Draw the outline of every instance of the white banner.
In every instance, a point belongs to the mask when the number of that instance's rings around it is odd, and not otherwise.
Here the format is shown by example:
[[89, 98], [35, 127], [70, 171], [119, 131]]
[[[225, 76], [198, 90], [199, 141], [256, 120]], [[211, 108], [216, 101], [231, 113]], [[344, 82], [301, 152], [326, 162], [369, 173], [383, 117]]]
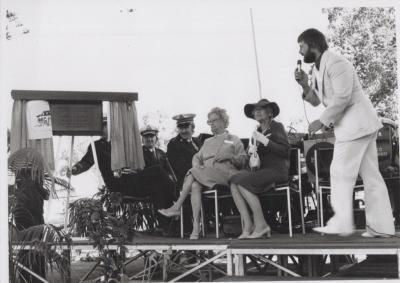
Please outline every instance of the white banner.
[[47, 101], [37, 100], [32, 101], [28, 101], [26, 107], [27, 130], [28, 138], [32, 140], [37, 139], [52, 138], [52, 128], [50, 110], [49, 104]]

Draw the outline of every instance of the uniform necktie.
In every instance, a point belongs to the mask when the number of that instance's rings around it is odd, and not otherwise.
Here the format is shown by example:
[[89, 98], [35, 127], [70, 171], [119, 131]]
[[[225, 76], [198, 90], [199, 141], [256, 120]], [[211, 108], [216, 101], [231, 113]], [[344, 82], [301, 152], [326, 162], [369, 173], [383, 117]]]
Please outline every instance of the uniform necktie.
[[198, 146], [194, 143], [192, 139], [189, 140], [189, 141], [198, 153], [199, 149]]

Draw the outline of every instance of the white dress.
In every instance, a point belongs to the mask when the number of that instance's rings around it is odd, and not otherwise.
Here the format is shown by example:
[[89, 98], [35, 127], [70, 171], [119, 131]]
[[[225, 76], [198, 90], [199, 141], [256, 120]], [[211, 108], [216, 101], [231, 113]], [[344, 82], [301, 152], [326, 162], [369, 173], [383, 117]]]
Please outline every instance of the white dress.
[[[189, 170], [188, 174], [192, 174], [196, 181], [207, 187], [211, 187], [217, 184], [228, 186], [228, 182], [231, 176], [239, 172], [247, 160], [247, 156], [242, 141], [237, 137], [226, 132], [220, 135], [216, 135], [210, 138], [206, 139], [199, 152], [193, 156], [192, 165], [194, 166]], [[235, 160], [235, 165], [231, 161], [215, 162], [215, 158], [219, 154], [224, 154], [233, 155]]]

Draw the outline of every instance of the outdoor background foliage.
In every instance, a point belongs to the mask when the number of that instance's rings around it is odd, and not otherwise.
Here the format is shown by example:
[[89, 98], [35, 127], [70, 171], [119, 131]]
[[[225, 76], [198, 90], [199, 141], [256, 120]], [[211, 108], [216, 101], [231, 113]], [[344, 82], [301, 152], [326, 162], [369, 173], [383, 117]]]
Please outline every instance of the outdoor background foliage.
[[397, 80], [397, 65], [396, 42], [395, 17], [395, 9], [392, 7], [386, 8], [370, 7], [361, 7], [359, 8], [325, 8], [322, 12], [327, 15], [329, 23], [327, 36], [331, 47], [345, 56], [349, 61], [353, 63], [361, 80], [361, 83], [365, 92], [369, 96], [380, 115], [389, 118], [398, 122], [397, 93], [398, 89]]

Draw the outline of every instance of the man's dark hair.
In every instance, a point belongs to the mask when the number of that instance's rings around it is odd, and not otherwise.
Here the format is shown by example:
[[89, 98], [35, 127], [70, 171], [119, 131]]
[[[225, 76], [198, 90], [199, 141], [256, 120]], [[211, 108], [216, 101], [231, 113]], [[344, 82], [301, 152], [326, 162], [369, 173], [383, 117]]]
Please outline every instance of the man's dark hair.
[[312, 28], [306, 30], [300, 34], [297, 40], [299, 44], [302, 41], [306, 43], [310, 48], [317, 48], [321, 53], [328, 49], [328, 45], [325, 37], [323, 33], [322, 34], [319, 30]]

